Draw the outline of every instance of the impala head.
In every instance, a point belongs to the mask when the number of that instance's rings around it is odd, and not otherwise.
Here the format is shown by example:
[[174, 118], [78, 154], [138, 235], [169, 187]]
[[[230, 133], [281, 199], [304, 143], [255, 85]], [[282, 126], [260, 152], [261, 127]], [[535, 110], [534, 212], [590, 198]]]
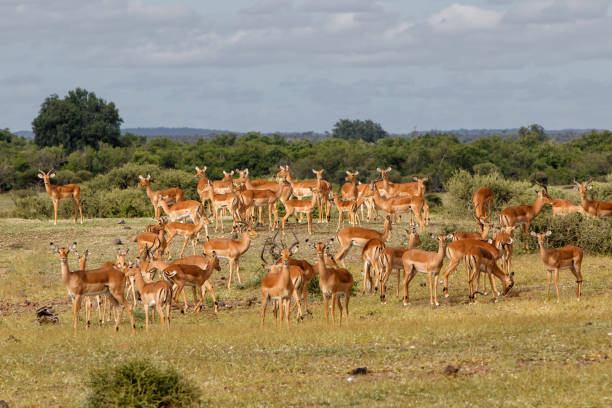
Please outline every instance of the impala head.
[[320, 180], [322, 179], [322, 175], [325, 170], [324, 169], [318, 170], [312, 169], [312, 171], [316, 176], [317, 179]]
[[43, 171], [39, 169], [38, 176], [39, 178], [43, 179], [44, 184], [46, 185], [50, 184], [50, 178], [54, 178], [56, 175], [54, 170], [52, 169], [48, 172], [46, 173]]
[[60, 260], [63, 263], [67, 263], [68, 259], [68, 255], [71, 251], [75, 251], [77, 243], [75, 242], [67, 248], [63, 247], [57, 247], [54, 243], [50, 242], [50, 248], [54, 251], [59, 254]]
[[418, 193], [419, 195], [423, 193], [425, 191], [426, 185], [425, 187], [425, 182], [429, 180], [428, 179], [427, 177], [421, 178], [415, 176], [413, 179], [416, 183], [417, 181], [418, 189]]
[[544, 204], [552, 204], [553, 202], [552, 198], [550, 197], [548, 193], [547, 186], [537, 181], [535, 181], [536, 184], [543, 188], [543, 190], [538, 191], [537, 189], [536, 192], [538, 195], [538, 199], [542, 199], [544, 202]]
[[248, 168], [243, 169], [245, 170], [235, 169], [235, 170], [238, 174], [238, 178], [239, 182], [243, 183], [245, 182], [247, 177], [248, 177]]
[[418, 246], [422, 244], [422, 243], [418, 234], [417, 227], [418, 226], [414, 224], [410, 224], [410, 228], [405, 230], [409, 238], [410, 239], [414, 241], [414, 246]]
[[547, 232], [543, 233], [536, 233], [535, 231], [531, 231], [531, 235], [537, 238], [538, 245], [543, 246], [546, 242], [548, 236], [552, 235], [552, 231], [548, 230]]
[[[328, 254], [330, 247], [334, 240], [334, 238], [330, 238], [327, 242], [323, 242], [311, 243], [316, 252], [316, 255], [320, 258], [324, 258], [326, 254]], [[330, 258], [333, 260], [333, 257]]]
[[505, 295], [511, 290], [514, 284], [514, 272], [512, 272], [508, 275], [505, 275], [503, 281], [502, 280], [503, 288], [502, 294]]
[[216, 251], [212, 251], [208, 264], [209, 268], [212, 267], [213, 272], [214, 270], [221, 271], [219, 260], [216, 254]]
[[586, 198], [586, 194], [587, 190], [591, 190], [592, 188], [592, 184], [591, 186], [592, 179], [590, 179], [584, 182], [585, 183], [581, 183], [577, 182], [574, 178], [573, 182], [577, 185], [574, 188], [578, 191], [581, 197], [582, 198]]
[[437, 239], [439, 243], [439, 245], [445, 245], [447, 240], [452, 240], [454, 236], [453, 234], [445, 234], [441, 235], [431, 234], [431, 236], [433, 239]]
[[282, 166], [279, 166], [280, 169], [281, 170], [276, 173], [276, 177], [279, 178], [286, 178], [286, 177], [289, 173], [289, 167], [288, 165], [284, 166], [280, 165]]
[[390, 171], [392, 170], [391, 167], [387, 167], [389, 168], [383, 169], [377, 168], [377, 172], [380, 172], [381, 174], [381, 178], [384, 180], [386, 180], [388, 176], [387, 176]]
[[229, 172], [223, 171], [224, 176], [223, 181], [229, 182], [230, 181], [233, 179], [234, 171], [233, 169], [231, 172]]
[[359, 173], [359, 171], [352, 172], [348, 171], [346, 171], [347, 176], [345, 178], [346, 181], [353, 182], [355, 181], [356, 177]]
[[203, 178], [207, 177], [206, 174], [207, 166], [204, 166], [204, 167], [200, 169], [200, 168], [196, 166], [195, 169], [196, 170], [195, 177], [199, 178]]
[[150, 179], [151, 177], [149, 173], [146, 178], [141, 175], [139, 175], [139, 180], [138, 185], [142, 187], [145, 187], [150, 185]]

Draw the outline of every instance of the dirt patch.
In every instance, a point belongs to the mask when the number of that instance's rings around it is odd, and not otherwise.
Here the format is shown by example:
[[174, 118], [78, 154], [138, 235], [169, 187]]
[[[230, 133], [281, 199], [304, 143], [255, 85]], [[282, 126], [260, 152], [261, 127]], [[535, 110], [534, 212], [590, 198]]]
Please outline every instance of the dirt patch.
[[0, 316], [6, 316], [16, 314], [20, 314], [35, 313], [36, 310], [44, 306], [52, 306], [58, 311], [62, 311], [66, 310], [66, 306], [70, 304], [69, 299], [59, 299], [40, 301], [32, 301], [25, 299], [17, 303], [12, 303], [0, 301]]

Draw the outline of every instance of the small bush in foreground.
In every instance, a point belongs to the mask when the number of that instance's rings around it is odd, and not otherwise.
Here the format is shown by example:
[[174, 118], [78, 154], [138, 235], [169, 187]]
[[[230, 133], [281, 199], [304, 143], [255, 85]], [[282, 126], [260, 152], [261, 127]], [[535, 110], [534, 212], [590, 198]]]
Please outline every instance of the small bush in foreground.
[[172, 368], [160, 369], [147, 360], [132, 360], [115, 366], [109, 366], [97, 369], [91, 372], [87, 385], [90, 390], [85, 405], [87, 407], [137, 407], [141, 408], [156, 407], [190, 407], [199, 405], [200, 391]]

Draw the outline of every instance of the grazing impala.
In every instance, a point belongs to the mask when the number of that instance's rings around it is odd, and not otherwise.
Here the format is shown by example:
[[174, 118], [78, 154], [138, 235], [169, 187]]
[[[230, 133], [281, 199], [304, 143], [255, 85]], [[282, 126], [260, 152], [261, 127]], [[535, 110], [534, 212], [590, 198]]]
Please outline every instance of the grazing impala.
[[55, 178], [55, 172], [52, 170], [46, 173], [39, 169], [38, 177], [43, 179], [46, 191], [52, 200], [54, 208], [54, 225], [57, 225], [57, 220], [59, 204], [60, 200], [65, 199], [70, 199], [72, 200], [75, 212], [75, 223], [77, 223], [77, 207], [80, 214], [81, 220], [81, 224], [83, 224], [83, 220], [82, 207], [80, 201], [80, 187], [75, 184], [60, 185], [56, 186], [51, 185], [50, 178]]
[[161, 214], [161, 207], [159, 203], [159, 199], [160, 195], [165, 200], [168, 205], [172, 205], [178, 203], [184, 199], [184, 193], [181, 189], [177, 188], [171, 188], [164, 190], [152, 190], [150, 186], [150, 181], [151, 177], [149, 173], [146, 178], [139, 174], [139, 181], [138, 186], [144, 187], [147, 195], [154, 207], [154, 217], [159, 218]]
[[574, 183], [578, 186], [574, 187], [579, 191], [581, 199], [581, 206], [585, 214], [596, 217], [612, 216], [612, 201], [602, 201], [588, 200], [587, 195], [587, 190], [593, 189], [591, 184], [592, 180], [591, 178], [585, 182], [581, 184], [574, 180]]
[[[243, 222], [239, 222], [239, 224], [247, 227], [242, 234], [242, 238], [238, 241], [228, 238], [217, 238], [206, 241], [203, 247], [205, 253], [211, 258], [213, 250], [219, 258], [229, 259], [229, 266], [230, 270], [228, 282], [228, 289], [230, 288], [235, 264], [236, 268], [236, 273], [239, 283], [242, 283], [239, 273], [240, 267], [239, 260], [240, 256], [246, 252], [250, 248], [251, 239], [257, 236], [258, 234], [252, 227]], [[235, 224], [234, 228], [236, 228], [238, 224]]]
[[169, 255], [168, 241], [166, 239], [166, 232], [165, 228], [156, 233], [150, 232], [144, 232], [138, 235], [135, 239], [137, 243], [138, 247], [138, 257], [142, 257], [146, 253], [147, 247], [152, 247], [156, 242], [160, 242], [156, 250], [159, 251], [159, 255], [162, 257], [165, 255]]
[[344, 227], [337, 235], [338, 242], [340, 246], [335, 258], [342, 263], [343, 267], [345, 267], [344, 258], [347, 254], [350, 248], [354, 245], [363, 248], [370, 239], [378, 239], [384, 242], [390, 239], [391, 231], [392, 229], [391, 220], [388, 215], [385, 219], [383, 231], [379, 232], [374, 230], [358, 227]]
[[559, 287], [559, 273], [560, 269], [569, 269], [576, 278], [577, 286], [577, 291], [576, 295], [578, 300], [580, 300], [582, 280], [581, 267], [583, 256], [583, 250], [578, 247], [570, 245], [557, 249], [546, 249], [546, 243], [547, 237], [551, 235], [551, 230], [544, 233], [536, 233], [532, 230], [531, 235], [537, 237], [540, 253], [544, 266], [547, 271], [547, 279], [546, 302], [549, 298], [551, 277], [554, 270], [555, 276], [555, 284], [557, 299], [558, 303], [560, 298]]
[[464, 239], [469, 239], [486, 240], [488, 236], [489, 231], [491, 230], [492, 224], [483, 218], [476, 218], [476, 221], [480, 228], [482, 232], [457, 232], [453, 234], [453, 241]]
[[[374, 270], [375, 278], [377, 285], [384, 279], [383, 274], [382, 252], [386, 245], [379, 239], [374, 238], [368, 241], [363, 248], [362, 253], [363, 273], [364, 277], [362, 294], [373, 288], [373, 281], [370, 270], [373, 266]], [[384, 302], [384, 297], [381, 290], [381, 302]]]
[[[501, 227], [513, 227], [522, 224], [524, 233], [527, 234], [532, 220], [537, 216], [546, 204], [552, 204], [553, 200], [549, 195], [546, 186], [537, 182], [535, 183], [539, 185], [544, 189], [540, 191], [535, 190], [538, 196], [533, 205], [524, 205], [505, 208], [501, 213], [499, 217]], [[527, 250], [527, 240], [525, 240], [524, 246]]]
[[487, 219], [491, 214], [493, 203], [494, 198], [494, 194], [492, 190], [486, 187], [482, 187], [476, 191], [473, 197], [473, 202], [476, 219]]
[[145, 283], [142, 273], [139, 267], [139, 262], [137, 259], [135, 263], [130, 262], [128, 265], [128, 271], [126, 275], [135, 279], [135, 283], [141, 298], [145, 313], [145, 327], [148, 332], [149, 326], [149, 308], [155, 308], [161, 320], [162, 327], [165, 326], [169, 329], [170, 325], [170, 317], [172, 298], [172, 288], [171, 284], [165, 281], [160, 281]]
[[78, 316], [81, 305], [81, 298], [84, 296], [91, 296], [99, 294], [107, 295], [115, 307], [115, 331], [118, 331], [123, 309], [127, 306], [130, 317], [132, 330], [135, 329], [133, 317], [132, 305], [127, 302], [124, 297], [125, 283], [125, 276], [123, 272], [113, 266], [84, 271], [82, 270], [70, 271], [68, 264], [68, 254], [76, 248], [76, 241], [69, 248], [59, 247], [50, 242], [51, 249], [59, 254], [62, 279], [64, 284], [73, 298], [74, 330], [77, 331]]
[[[432, 235], [433, 238], [437, 238], [439, 247], [437, 252], [426, 251], [418, 249], [412, 249], [407, 251], [403, 254], [402, 259], [404, 270], [403, 293], [404, 293], [403, 304], [405, 306], [409, 305], [408, 285], [417, 272], [428, 274], [428, 280], [430, 292], [430, 305], [440, 306], [437, 300], [437, 292], [439, 273], [442, 267], [444, 258], [444, 250], [446, 246], [446, 240], [452, 238], [452, 235]], [[432, 283], [432, 274], [435, 280]]]
[[335, 326], [335, 308], [336, 302], [339, 309], [340, 318], [339, 325], [341, 327], [342, 319], [342, 310], [340, 296], [345, 295], [345, 304], [346, 322], [348, 327], [349, 321], [349, 303], [353, 282], [353, 276], [346, 268], [328, 268], [325, 263], [325, 255], [328, 250], [328, 246], [331, 240], [326, 243], [319, 242], [312, 244], [315, 249], [318, 261], [314, 266], [315, 270], [319, 275], [319, 283], [324, 301], [324, 307], [327, 325], [329, 325], [329, 309], [328, 300], [331, 296], [332, 318], [332, 325]]
[[[466, 270], [468, 271], [469, 299], [474, 300], [476, 291], [474, 291], [474, 280], [479, 281], [480, 272], [485, 272], [489, 277], [494, 296], [506, 295], [514, 284], [514, 272], [506, 275], [497, 265], [495, 255], [483, 246], [472, 246], [466, 250], [465, 258]], [[502, 282], [503, 290], [501, 294], [497, 292], [493, 276], [495, 276]], [[486, 292], [482, 294], [487, 295]]]

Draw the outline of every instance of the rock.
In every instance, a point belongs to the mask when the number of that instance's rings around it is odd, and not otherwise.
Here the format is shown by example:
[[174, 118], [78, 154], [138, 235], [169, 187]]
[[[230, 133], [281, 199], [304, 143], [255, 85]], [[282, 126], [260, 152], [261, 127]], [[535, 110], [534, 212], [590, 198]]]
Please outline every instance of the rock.
[[6, 401], [4, 400], [0, 400], [0, 408], [7, 408], [9, 407]]
[[124, 226], [123, 228], [124, 230], [128, 230], [133, 229], [129, 226]]
[[114, 240], [114, 244], [117, 245], [121, 245], [123, 244], [121, 240], [122, 239], [117, 238]]
[[36, 312], [37, 320], [39, 324], [48, 323], [58, 323], [59, 321], [58, 315], [54, 311], [52, 306], [44, 306], [37, 309]]
[[366, 375], [367, 373], [367, 367], [357, 367], [350, 372], [350, 374], [355, 375]]
[[118, 224], [125, 224], [125, 220], [124, 219], [120, 219], [118, 222]]
[[444, 368], [443, 373], [447, 375], [451, 375], [456, 376], [460, 368], [461, 367], [450, 365], [448, 365]]

